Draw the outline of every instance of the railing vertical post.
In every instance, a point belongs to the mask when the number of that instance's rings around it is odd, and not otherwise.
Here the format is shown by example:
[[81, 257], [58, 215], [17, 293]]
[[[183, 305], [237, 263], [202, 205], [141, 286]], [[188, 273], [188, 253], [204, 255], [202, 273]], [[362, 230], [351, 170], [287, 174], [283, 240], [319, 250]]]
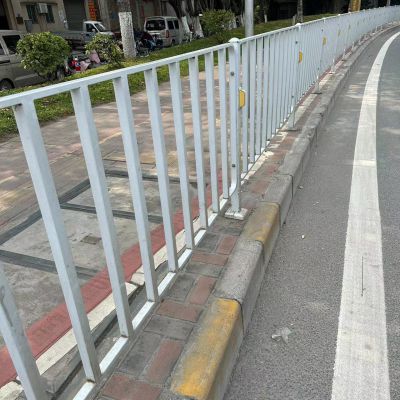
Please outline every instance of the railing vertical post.
[[255, 163], [255, 132], [256, 110], [256, 47], [256, 41], [257, 40], [253, 39], [247, 42], [249, 47], [249, 60], [252, 60], [249, 63], [249, 80], [250, 78], [249, 85], [248, 99], [249, 105], [249, 157], [250, 163]]
[[121, 335], [125, 337], [133, 337], [133, 332], [128, 299], [124, 282], [124, 276], [119, 247], [107, 185], [106, 177], [103, 164], [97, 131], [93, 116], [93, 111], [91, 106], [89, 90], [87, 86], [82, 86], [81, 88], [72, 90], [71, 94], [82, 145], [84, 156], [86, 163], [98, 221], [103, 242], [104, 251], [106, 258], [107, 264], [118, 320]]
[[270, 44], [269, 37], [264, 37], [264, 53], [263, 72], [264, 76], [263, 85], [263, 101], [262, 106], [263, 104], [262, 115], [262, 150], [266, 149], [267, 143], [267, 125], [268, 115], [267, 117], [268, 109], [268, 103], [269, 99], [268, 96], [269, 74], [269, 58]]
[[249, 144], [248, 140], [249, 124], [249, 77], [250, 70], [249, 51], [249, 43], [247, 40], [242, 46], [242, 52], [241, 56], [242, 64], [242, 88], [245, 92], [246, 100], [245, 98], [245, 103], [241, 110], [242, 124], [242, 166], [243, 172], [248, 172], [249, 160]]
[[191, 205], [191, 197], [189, 189], [189, 171], [186, 152], [186, 138], [183, 107], [181, 78], [180, 73], [180, 65], [178, 61], [169, 65], [169, 69], [174, 121], [179, 170], [182, 204], [182, 209], [184, 220], [186, 244], [186, 248], [193, 249], [194, 247], [194, 240], [193, 219]]
[[343, 53], [342, 60], [345, 60], [346, 52], [348, 44], [348, 40], [349, 34], [351, 27], [350, 23], [349, 22], [346, 34], [346, 38], [345, 40]]
[[0, 264], [0, 332], [4, 339], [7, 348], [25, 392], [26, 398], [34, 400], [41, 400], [47, 398], [37, 366], [30, 349], [23, 327], [22, 323], [18, 315], [18, 310], [1, 263]]
[[216, 127], [215, 96], [214, 63], [214, 52], [205, 54], [206, 90], [207, 102], [208, 130], [209, 132], [209, 151], [210, 171], [211, 183], [212, 205], [212, 211], [215, 213], [219, 213], [219, 202], [218, 179], [218, 174], [217, 167], [218, 169], [217, 152]]
[[33, 101], [27, 101], [13, 107], [18, 129], [38, 202], [54, 259], [72, 326], [87, 379], [94, 382], [98, 381], [101, 374], [93, 339], [80, 290], [78, 278], [61, 211], [54, 181], [51, 172], [35, 108]]
[[327, 39], [325, 35], [325, 26], [326, 20], [327, 19], [323, 18], [323, 25], [321, 29], [322, 37], [321, 45], [320, 58], [317, 75], [316, 85], [314, 93], [316, 94], [320, 94], [321, 93], [320, 88], [320, 81], [322, 65], [323, 65], [324, 49], [326, 45], [327, 41]]
[[262, 141], [261, 139], [262, 135], [261, 127], [262, 121], [262, 96], [264, 71], [263, 68], [263, 61], [264, 42], [262, 38], [256, 40], [256, 63], [257, 67], [256, 80], [256, 122], [255, 129], [256, 127], [255, 140], [255, 154], [257, 159], [261, 153]]
[[195, 153], [196, 175], [197, 175], [199, 211], [200, 223], [201, 228], [206, 229], [208, 226], [208, 221], [205, 180], [204, 161], [202, 122], [201, 117], [200, 91], [199, 82], [199, 76], [198, 57], [197, 56], [189, 58], [189, 78], [191, 101], [192, 109], [193, 129]]
[[335, 73], [336, 69], [337, 48], [338, 47], [339, 37], [341, 33], [340, 26], [340, 21], [338, 17], [337, 29], [335, 45], [332, 62], [331, 69], [330, 73], [333, 74]]
[[229, 169], [228, 154], [227, 122], [226, 97], [226, 53], [225, 49], [220, 49], [218, 52], [218, 64], [219, 86], [219, 98], [220, 132], [221, 154], [222, 183], [223, 191], [223, 198], [228, 200], [229, 196], [229, 186], [228, 169]]
[[174, 272], [177, 270], [178, 266], [175, 230], [173, 220], [173, 212], [170, 194], [168, 169], [167, 154], [162, 118], [158, 82], [156, 69], [152, 68], [144, 72], [145, 79], [152, 133], [158, 179], [158, 182], [162, 212], [165, 238], [166, 243], [169, 271]]
[[115, 95], [122, 134], [122, 138], [125, 154], [132, 199], [135, 214], [136, 226], [139, 242], [141, 259], [144, 272], [146, 294], [149, 301], [155, 302], [159, 300], [152, 247], [144, 187], [143, 184], [141, 166], [133, 113], [128, 80], [127, 76], [123, 76], [113, 80]]
[[243, 219], [247, 211], [241, 208], [241, 196], [240, 198], [241, 180], [240, 153], [239, 104], [238, 100], [239, 96], [239, 78], [240, 46], [240, 41], [236, 37], [230, 40], [231, 45], [229, 48], [229, 87], [230, 109], [230, 126], [231, 148], [231, 178], [232, 182], [230, 190], [231, 202], [231, 208], [227, 211], [225, 215], [230, 218]]
[[300, 69], [300, 41], [301, 29], [301, 25], [299, 22], [297, 25], [297, 35], [295, 43], [295, 50], [296, 48], [295, 57], [295, 77], [293, 87], [292, 97], [291, 114], [289, 121], [289, 128], [294, 130], [295, 122], [296, 107], [298, 92], [298, 85]]

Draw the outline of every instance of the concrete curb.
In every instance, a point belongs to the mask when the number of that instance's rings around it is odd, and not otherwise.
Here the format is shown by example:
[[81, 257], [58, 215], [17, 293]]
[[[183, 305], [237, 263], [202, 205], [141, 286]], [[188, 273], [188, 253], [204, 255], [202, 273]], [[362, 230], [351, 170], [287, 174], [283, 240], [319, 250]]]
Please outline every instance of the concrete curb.
[[162, 399], [171, 399], [222, 400], [238, 355], [241, 343], [248, 327], [266, 269], [281, 228], [287, 217], [293, 198], [317, 144], [318, 136], [322, 130], [338, 96], [345, 84], [359, 57], [377, 36], [395, 28], [391, 27], [366, 39], [340, 68], [330, 86], [322, 95], [319, 105], [311, 113], [289, 152], [268, 187], [263, 200], [258, 205], [249, 218], [224, 271], [222, 278], [218, 283], [214, 291], [214, 298], [199, 327], [192, 337], [172, 376], [171, 392], [163, 395]]
[[236, 300], [220, 299], [214, 299], [197, 331], [191, 341], [174, 374], [171, 385], [172, 392], [182, 396], [200, 400], [215, 399], [222, 399], [231, 374], [243, 337], [242, 321], [239, 304]]

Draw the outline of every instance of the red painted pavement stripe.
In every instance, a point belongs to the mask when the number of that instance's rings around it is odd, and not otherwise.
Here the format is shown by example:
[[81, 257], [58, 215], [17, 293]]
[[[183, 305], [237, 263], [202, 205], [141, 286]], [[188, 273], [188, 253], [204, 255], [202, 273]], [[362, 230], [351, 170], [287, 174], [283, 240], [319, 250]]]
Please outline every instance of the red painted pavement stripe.
[[[33, 354], [36, 359], [50, 347], [71, 328], [71, 323], [65, 303], [62, 303], [32, 325], [25, 331]], [[81, 287], [81, 291], [84, 301], [87, 314], [109, 295], [112, 292], [106, 267]], [[129, 281], [136, 270], [142, 265], [139, 244], [137, 243], [122, 254], [121, 258], [126, 281]], [[14, 379], [17, 375], [6, 346], [3, 346], [0, 350], [0, 388]], [[165, 239], [163, 225], [161, 224], [150, 232], [153, 255], [165, 245]], [[173, 220], [175, 232], [178, 232], [184, 229], [183, 214], [181, 209], [174, 215]], [[198, 197], [192, 199], [192, 215], [195, 219], [199, 214]], [[208, 186], [206, 194], [207, 196], [207, 205], [211, 205], [211, 191]], [[219, 186], [221, 186], [221, 177], [219, 180]]]

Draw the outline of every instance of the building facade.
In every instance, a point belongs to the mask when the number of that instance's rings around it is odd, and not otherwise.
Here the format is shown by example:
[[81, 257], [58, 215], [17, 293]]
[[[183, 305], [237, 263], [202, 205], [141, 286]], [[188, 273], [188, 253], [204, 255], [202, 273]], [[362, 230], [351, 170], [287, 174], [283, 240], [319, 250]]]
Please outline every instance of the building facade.
[[[11, 0], [0, 0], [0, 29], [13, 29], [28, 32], [57, 31], [65, 29], [65, 25], [66, 15], [63, 0], [53, 0], [46, 2], [41, 2], [34, 0], [29, 1]], [[38, 3], [43, 4], [47, 4], [47, 13], [42, 13], [40, 8], [38, 7]]]
[[[105, 26], [112, 30], [119, 30], [118, 9], [117, 0], [4, 0], [0, 0], [0, 29], [13, 29], [26, 32], [57, 31], [66, 30], [81, 30], [83, 20], [97, 20], [102, 21]], [[175, 15], [174, 11], [168, 1], [164, 0], [130, 0], [134, 27], [137, 29], [143, 29], [145, 18], [150, 16], [159, 15]], [[47, 4], [47, 8], [42, 6]]]

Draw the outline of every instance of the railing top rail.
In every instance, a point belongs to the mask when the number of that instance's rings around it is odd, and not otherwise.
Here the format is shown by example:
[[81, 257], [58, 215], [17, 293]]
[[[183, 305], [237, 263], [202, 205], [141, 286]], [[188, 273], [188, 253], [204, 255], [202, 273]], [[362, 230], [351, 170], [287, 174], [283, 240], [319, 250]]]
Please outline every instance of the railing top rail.
[[209, 47], [191, 52], [163, 59], [111, 71], [91, 76], [39, 88], [7, 96], [0, 98], [0, 109], [15, 106], [27, 101], [31, 101], [55, 95], [77, 89], [84, 86], [88, 86], [117, 78], [123, 77], [137, 73], [139, 73], [156, 68], [167, 66], [173, 63], [183, 61], [223, 49], [227, 49], [233, 45], [229, 43], [225, 43], [220, 45]]

